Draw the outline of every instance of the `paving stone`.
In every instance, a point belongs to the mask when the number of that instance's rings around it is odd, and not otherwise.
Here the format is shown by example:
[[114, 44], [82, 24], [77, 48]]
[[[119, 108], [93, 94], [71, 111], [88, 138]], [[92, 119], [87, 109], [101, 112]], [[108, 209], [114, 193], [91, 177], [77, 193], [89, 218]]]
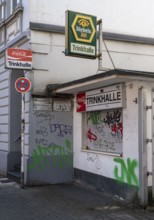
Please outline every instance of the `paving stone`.
[[40, 186], [26, 187], [22, 190], [19, 184], [15, 183], [9, 185], [7, 184], [12, 182], [8, 180], [5, 181], [0, 179], [1, 184], [0, 185], [0, 220], [66, 220], [124, 220], [137, 220], [135, 219], [144, 220], [154, 220], [154, 210], [153, 208], [145, 210], [139, 209], [141, 208], [136, 209], [118, 200], [114, 197], [104, 193], [95, 192], [95, 191], [72, 184], [61, 184], [46, 186]]

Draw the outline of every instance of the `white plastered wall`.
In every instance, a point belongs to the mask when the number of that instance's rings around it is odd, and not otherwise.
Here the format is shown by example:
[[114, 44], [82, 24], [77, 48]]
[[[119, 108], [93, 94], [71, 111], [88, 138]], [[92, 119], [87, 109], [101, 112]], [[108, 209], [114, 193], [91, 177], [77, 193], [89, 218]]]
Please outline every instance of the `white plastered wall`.
[[80, 12], [89, 14], [97, 16], [97, 19], [103, 19], [103, 27], [104, 31], [133, 35], [142, 36], [153, 37], [154, 33], [153, 24], [154, 16], [153, 12], [154, 4], [154, 0], [128, 0], [130, 1], [118, 0], [114, 1], [114, 0], [72, 0], [30, 0], [30, 21], [32, 22], [45, 23], [59, 25], [64, 26], [65, 22], [65, 11], [68, 10]]
[[[138, 117], [138, 105], [135, 101], [137, 97], [137, 103], [138, 101], [138, 89], [142, 87], [142, 86], [146, 89], [146, 93], [147, 105], [151, 105], [151, 93], [152, 83], [150, 82], [138, 81], [126, 83], [126, 108], [123, 109], [123, 156], [121, 157], [125, 162], [126, 166], [128, 157], [131, 161], [136, 159], [137, 163], [137, 166], [135, 170], [135, 174], [139, 181], [139, 150], [138, 137], [139, 133], [138, 120], [140, 120]], [[75, 107], [74, 110], [74, 164], [74, 168], [75, 168], [96, 174], [106, 177], [114, 179], [114, 168], [117, 164], [119, 171], [120, 176], [120, 165], [114, 162], [115, 155], [107, 155], [102, 153], [96, 152], [96, 153], [89, 151], [81, 151], [82, 145], [82, 133], [83, 135], [82, 128], [82, 113], [77, 113]], [[147, 114], [147, 138], [151, 138], [151, 109]], [[148, 153], [148, 171], [151, 171], [151, 166], [152, 162], [151, 157], [151, 144], [149, 143], [147, 147]], [[148, 177], [148, 185], [151, 186], [151, 177]], [[93, 159], [88, 161], [89, 153]], [[94, 158], [98, 158], [95, 161]], [[123, 182], [127, 182], [126, 180]]]
[[[35, 94], [40, 94], [44, 93], [47, 84], [59, 84], [97, 74], [98, 72], [98, 59], [94, 60], [65, 56], [64, 52], [65, 48], [65, 35], [61, 34], [57, 34], [48, 32], [35, 31], [31, 31], [31, 48], [33, 52], [33, 72], [32, 70], [33, 91], [31, 91]], [[111, 56], [113, 62], [116, 68], [123, 69], [135, 70], [140, 71], [147, 71], [151, 72], [154, 71], [153, 61], [154, 55], [154, 46], [152, 45], [141, 44], [124, 42], [117, 41], [105, 40], [110, 56], [106, 50], [104, 43], [103, 46], [103, 63], [102, 67], [112, 69], [115, 67], [112, 64], [110, 57]]]

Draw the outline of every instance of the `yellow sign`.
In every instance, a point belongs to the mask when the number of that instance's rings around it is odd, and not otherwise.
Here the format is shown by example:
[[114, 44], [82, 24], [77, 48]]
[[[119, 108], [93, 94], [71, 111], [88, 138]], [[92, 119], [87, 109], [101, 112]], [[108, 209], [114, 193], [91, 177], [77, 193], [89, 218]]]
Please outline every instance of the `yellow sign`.
[[76, 16], [73, 22], [71, 27], [76, 40], [77, 41], [89, 43], [91, 43], [93, 39], [96, 32], [95, 29], [93, 22], [91, 18], [92, 17], [80, 15], [76, 15]]

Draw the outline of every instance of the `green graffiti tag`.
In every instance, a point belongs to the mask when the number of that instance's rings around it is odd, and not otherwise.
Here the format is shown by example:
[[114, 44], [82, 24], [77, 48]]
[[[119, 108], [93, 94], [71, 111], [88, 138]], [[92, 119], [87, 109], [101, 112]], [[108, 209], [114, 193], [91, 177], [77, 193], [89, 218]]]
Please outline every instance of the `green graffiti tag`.
[[[50, 146], [45, 146], [41, 147], [40, 145], [37, 145], [37, 149], [34, 149], [32, 154], [33, 162], [27, 166], [29, 170], [34, 170], [37, 166], [39, 170], [39, 171], [43, 171], [44, 167], [48, 167], [50, 166], [52, 160], [52, 167], [59, 166], [59, 168], [63, 168], [65, 166], [63, 165], [71, 164], [72, 162], [70, 155], [71, 155], [71, 143], [67, 138], [65, 141], [65, 147], [63, 146], [57, 145], [53, 146], [49, 145]], [[51, 157], [51, 160], [49, 162], [49, 158]], [[50, 157], [48, 157], [49, 155]], [[58, 161], [57, 159], [58, 157]]]
[[90, 121], [92, 121], [90, 122], [94, 125], [99, 125], [100, 124], [102, 120], [101, 121], [101, 116], [100, 112], [90, 112], [90, 114], [87, 120]]
[[119, 172], [117, 164], [114, 168], [114, 175], [116, 180], [120, 182], [125, 182], [125, 180], [127, 181], [128, 185], [132, 185], [133, 184], [138, 187], [139, 187], [139, 181], [135, 173], [136, 168], [138, 167], [138, 163], [137, 160], [132, 160], [129, 158], [127, 158], [127, 165], [125, 162], [122, 158], [114, 158], [114, 160], [115, 162], [120, 164], [121, 166], [121, 173]]

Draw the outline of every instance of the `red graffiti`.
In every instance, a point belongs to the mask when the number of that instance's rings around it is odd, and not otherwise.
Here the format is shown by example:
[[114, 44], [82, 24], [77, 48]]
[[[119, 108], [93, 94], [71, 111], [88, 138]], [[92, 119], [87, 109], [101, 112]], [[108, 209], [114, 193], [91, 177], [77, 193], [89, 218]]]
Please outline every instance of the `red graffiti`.
[[97, 140], [97, 136], [91, 132], [91, 131], [90, 127], [87, 134], [89, 140], [90, 140], [91, 143], [91, 139], [92, 140], [96, 141]]
[[115, 134], [119, 131], [120, 131], [122, 135], [123, 131], [123, 128], [122, 123], [118, 123], [118, 124], [115, 123], [113, 124], [111, 130], [112, 128], [112, 132], [116, 133]]

